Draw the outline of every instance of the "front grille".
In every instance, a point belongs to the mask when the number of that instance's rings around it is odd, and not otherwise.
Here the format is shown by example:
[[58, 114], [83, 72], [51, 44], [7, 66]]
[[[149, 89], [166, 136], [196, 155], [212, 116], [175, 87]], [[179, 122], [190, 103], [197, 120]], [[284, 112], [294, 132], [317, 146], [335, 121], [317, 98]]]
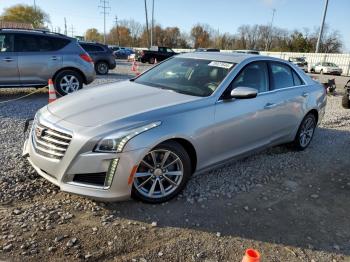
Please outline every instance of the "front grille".
[[32, 138], [35, 151], [39, 154], [49, 158], [58, 159], [62, 159], [72, 139], [72, 135], [45, 126], [37, 123], [33, 128], [32, 134]]
[[78, 183], [91, 184], [91, 185], [104, 186], [105, 182], [106, 174], [105, 172], [101, 173], [94, 173], [82, 174], [78, 174], [74, 175], [73, 181]]

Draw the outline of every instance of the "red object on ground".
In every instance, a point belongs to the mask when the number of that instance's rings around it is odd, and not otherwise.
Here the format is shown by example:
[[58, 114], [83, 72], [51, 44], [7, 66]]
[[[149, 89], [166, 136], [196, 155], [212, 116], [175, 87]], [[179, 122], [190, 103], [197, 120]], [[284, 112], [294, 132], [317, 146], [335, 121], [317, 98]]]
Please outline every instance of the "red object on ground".
[[260, 253], [257, 251], [253, 249], [247, 249], [243, 258], [242, 262], [260, 262]]
[[53, 83], [52, 79], [50, 79], [48, 80], [49, 94], [49, 98], [48, 102], [50, 103], [56, 100], [57, 99], [56, 94], [56, 93]]

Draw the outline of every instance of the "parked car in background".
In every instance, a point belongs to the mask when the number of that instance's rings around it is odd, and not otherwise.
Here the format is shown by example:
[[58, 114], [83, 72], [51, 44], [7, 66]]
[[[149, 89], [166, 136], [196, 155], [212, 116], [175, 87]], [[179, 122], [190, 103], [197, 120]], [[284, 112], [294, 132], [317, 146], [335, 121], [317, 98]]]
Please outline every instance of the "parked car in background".
[[233, 53], [238, 53], [249, 54], [260, 55], [260, 52], [255, 50], [233, 50]]
[[108, 72], [116, 67], [116, 63], [115, 58], [113, 54], [113, 51], [107, 46], [99, 43], [83, 42], [79, 42], [83, 49], [91, 56], [95, 66], [95, 70], [97, 74], [101, 75], [105, 75], [109, 73]]
[[220, 49], [212, 48], [198, 48], [194, 51], [197, 52], [220, 52]]
[[[58, 186], [64, 191], [106, 201], [124, 200], [132, 196], [145, 202], [158, 203], [167, 201], [180, 193], [193, 173], [201, 173], [227, 161], [279, 144], [292, 143], [295, 149], [303, 150], [308, 147], [314, 135], [315, 128], [325, 115], [326, 96], [324, 87], [312, 79], [294, 65], [278, 58], [226, 53], [200, 52], [177, 55], [152, 68], [134, 79], [93, 88], [80, 93], [67, 96], [42, 108], [36, 115], [29, 137], [25, 142], [23, 154], [40, 175]], [[52, 149], [48, 151], [43, 149], [43, 145]]]
[[305, 61], [305, 57], [291, 57], [287, 60], [290, 62], [294, 64], [299, 67], [299, 68], [305, 72], [308, 72], [308, 64], [306, 60]]
[[78, 44], [77, 40], [57, 33], [53, 33], [43, 30], [7, 29], [0, 29], [0, 87], [41, 87], [47, 85], [48, 79], [52, 79], [56, 90], [59, 94], [64, 95], [68, 94], [83, 88], [83, 84], [89, 84], [95, 79], [95, 75], [93, 61], [87, 52]]
[[154, 46], [147, 50], [143, 50], [141, 53], [140, 60], [142, 63], [146, 63], [147, 62], [151, 64], [154, 64], [157, 59], [158, 63], [160, 61], [162, 61], [168, 58], [177, 54], [177, 53], [172, 50], [173, 49], [166, 47], [162, 47]]
[[122, 48], [118, 50], [113, 52], [115, 57], [115, 58], [120, 59], [128, 59], [128, 58], [131, 54], [135, 54], [135, 53], [132, 49], [128, 48]]
[[327, 62], [318, 62], [320, 63], [316, 63], [311, 69], [311, 73], [312, 72], [323, 74], [341, 75], [342, 74], [342, 70], [340, 67], [333, 63]]

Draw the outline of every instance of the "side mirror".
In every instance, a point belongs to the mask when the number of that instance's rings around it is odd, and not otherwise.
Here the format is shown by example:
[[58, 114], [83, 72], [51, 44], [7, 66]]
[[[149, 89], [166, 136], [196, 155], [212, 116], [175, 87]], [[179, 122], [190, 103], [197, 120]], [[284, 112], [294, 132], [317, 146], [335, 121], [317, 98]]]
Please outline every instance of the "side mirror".
[[248, 87], [237, 87], [233, 89], [230, 94], [231, 98], [242, 99], [247, 99], [254, 98], [257, 96], [258, 92], [256, 89]]

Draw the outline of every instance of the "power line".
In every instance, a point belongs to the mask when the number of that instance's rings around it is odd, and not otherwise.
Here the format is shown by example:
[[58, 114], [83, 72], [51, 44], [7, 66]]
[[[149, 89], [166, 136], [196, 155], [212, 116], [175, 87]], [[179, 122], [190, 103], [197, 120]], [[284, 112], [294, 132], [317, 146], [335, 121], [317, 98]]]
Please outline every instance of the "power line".
[[328, 0], [325, 0], [325, 4], [324, 9], [322, 21], [319, 34], [316, 46], [316, 51], [314, 52], [318, 53], [319, 51], [320, 46], [322, 39], [322, 37], [324, 26], [327, 10], [328, 4]]
[[118, 18], [119, 17], [115, 16], [115, 24], [117, 32], [117, 42], [118, 46], [120, 46], [119, 35], [119, 29], [118, 22]]
[[150, 47], [150, 39], [149, 32], [148, 19], [147, 4], [147, 0], [144, 0], [145, 9], [146, 25], [147, 35], [148, 47]]
[[100, 5], [98, 7], [102, 9], [102, 12], [101, 12], [104, 16], [104, 44], [106, 44], [106, 15], [110, 14], [105, 10], [110, 10], [109, 1], [107, 0], [100, 0]]
[[64, 28], [64, 34], [67, 35], [68, 34], [67, 29], [67, 22], [65, 17], [64, 19], [64, 26], [65, 30]]
[[75, 33], [74, 27], [75, 26], [71, 25], [70, 32], [71, 32], [71, 36], [74, 37], [74, 31]]
[[269, 47], [270, 39], [270, 37], [272, 41], [272, 31], [274, 19], [275, 14], [276, 10], [274, 7], [272, 10], [272, 17], [270, 25], [268, 30], [267, 39], [265, 47], [265, 51], [268, 51]]
[[154, 0], [152, 0], [152, 11], [151, 26], [151, 46], [153, 46], [153, 41], [154, 25]]

